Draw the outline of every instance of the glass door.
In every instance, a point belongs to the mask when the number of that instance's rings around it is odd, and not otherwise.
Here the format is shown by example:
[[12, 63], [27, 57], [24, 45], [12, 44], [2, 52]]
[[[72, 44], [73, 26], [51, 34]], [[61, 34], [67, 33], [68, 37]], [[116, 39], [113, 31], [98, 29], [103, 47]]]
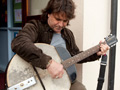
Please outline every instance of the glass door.
[[41, 14], [42, 14], [41, 10], [45, 8], [49, 0], [22, 0], [22, 9], [23, 7], [22, 12], [22, 17], [23, 15], [22, 20], [22, 26], [24, 26], [26, 22], [32, 19], [40, 19], [41, 18]]

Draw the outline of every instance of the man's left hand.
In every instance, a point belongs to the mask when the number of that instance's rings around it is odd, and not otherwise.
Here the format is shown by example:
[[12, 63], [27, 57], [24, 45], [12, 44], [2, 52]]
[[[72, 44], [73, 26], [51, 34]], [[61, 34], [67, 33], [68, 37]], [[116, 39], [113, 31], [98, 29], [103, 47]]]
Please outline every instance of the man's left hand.
[[102, 44], [102, 41], [100, 41], [100, 51], [98, 52], [97, 53], [98, 56], [103, 55], [105, 55], [110, 48], [107, 44]]

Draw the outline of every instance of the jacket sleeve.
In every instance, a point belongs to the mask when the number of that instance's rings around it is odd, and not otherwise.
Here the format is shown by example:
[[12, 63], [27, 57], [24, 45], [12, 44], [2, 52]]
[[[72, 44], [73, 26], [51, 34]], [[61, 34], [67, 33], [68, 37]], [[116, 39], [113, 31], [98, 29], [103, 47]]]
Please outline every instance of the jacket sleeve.
[[38, 36], [40, 32], [37, 21], [33, 20], [33, 21], [28, 22], [30, 23], [26, 23], [26, 24], [23, 28], [18, 34], [16, 38], [14, 39], [13, 40], [11, 44], [11, 46], [12, 50], [25, 60], [28, 62], [29, 62], [33, 65], [37, 67], [39, 67], [43, 69], [45, 69], [47, 64], [48, 63], [50, 59], [52, 59], [51, 57], [43, 53], [41, 49], [37, 48], [34, 44], [37, 40]]
[[98, 59], [102, 56], [98, 56], [96, 53], [84, 59], [77, 63], [84, 63], [93, 61], [100, 60]]

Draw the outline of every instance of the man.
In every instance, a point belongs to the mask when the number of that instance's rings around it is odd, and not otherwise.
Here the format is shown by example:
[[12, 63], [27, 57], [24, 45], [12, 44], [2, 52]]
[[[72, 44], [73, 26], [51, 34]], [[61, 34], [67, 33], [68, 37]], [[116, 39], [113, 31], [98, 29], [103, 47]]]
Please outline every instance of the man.
[[[71, 55], [72, 56], [73, 56], [81, 52], [78, 48], [75, 42], [75, 40], [72, 31], [66, 28], [67, 25], [69, 25], [69, 21], [75, 17], [74, 13], [75, 7], [74, 2], [71, 0], [50, 0], [48, 3], [47, 7], [43, 10], [42, 9], [42, 13], [41, 20], [33, 20], [28, 22], [19, 33], [16, 38], [12, 41], [12, 50], [15, 52], [25, 60], [35, 66], [43, 69], [47, 69], [53, 79], [58, 78], [58, 79], [62, 77], [64, 73], [64, 69], [62, 64], [58, 63], [54, 60], [53, 61], [52, 57], [47, 55], [43, 53], [41, 49], [37, 48], [34, 44], [35, 43], [45, 43], [53, 45], [53, 46], [60, 45], [67, 49]], [[100, 51], [78, 63], [88, 62], [89, 61], [93, 61], [100, 58], [100, 56], [105, 54], [109, 48], [106, 44], [101, 44], [100, 47]], [[71, 89], [69, 90], [86, 90], [84, 86], [79, 82], [76, 80], [75, 82], [71, 84]]]

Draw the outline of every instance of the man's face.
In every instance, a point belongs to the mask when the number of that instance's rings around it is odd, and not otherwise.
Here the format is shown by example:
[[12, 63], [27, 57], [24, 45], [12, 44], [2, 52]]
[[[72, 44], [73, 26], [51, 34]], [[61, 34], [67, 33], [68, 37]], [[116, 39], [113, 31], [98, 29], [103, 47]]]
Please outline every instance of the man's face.
[[65, 15], [64, 15], [60, 13], [58, 14], [48, 14], [48, 23], [51, 28], [57, 33], [61, 33], [61, 31], [66, 25], [67, 27], [68, 21], [68, 20]]

